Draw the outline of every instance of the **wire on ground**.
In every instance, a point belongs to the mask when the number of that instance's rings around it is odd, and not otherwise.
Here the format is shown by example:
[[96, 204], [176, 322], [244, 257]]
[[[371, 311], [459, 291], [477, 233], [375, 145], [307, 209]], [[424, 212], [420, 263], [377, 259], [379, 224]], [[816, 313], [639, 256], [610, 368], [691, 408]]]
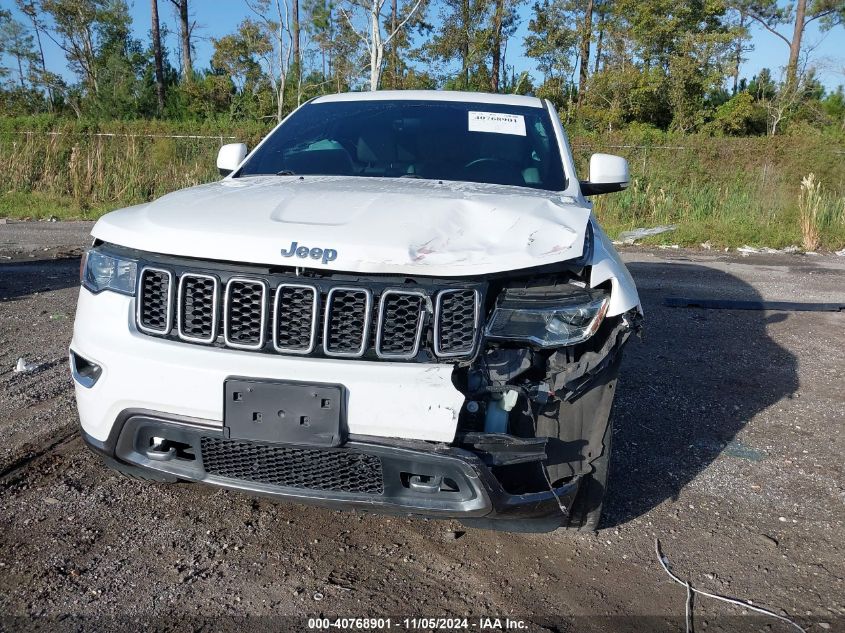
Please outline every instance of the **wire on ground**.
[[807, 633], [806, 630], [790, 619], [767, 609], [754, 605], [748, 601], [712, 593], [695, 588], [687, 581], [681, 579], [670, 570], [668, 558], [662, 552], [659, 538], [655, 540], [655, 551], [660, 565], [673, 581], [685, 587], [687, 591], [686, 612], [686, 633], [693, 633], [692, 611], [693, 607], [692, 602], [693, 594], [698, 594], [760, 613], [786, 622], [802, 633]]

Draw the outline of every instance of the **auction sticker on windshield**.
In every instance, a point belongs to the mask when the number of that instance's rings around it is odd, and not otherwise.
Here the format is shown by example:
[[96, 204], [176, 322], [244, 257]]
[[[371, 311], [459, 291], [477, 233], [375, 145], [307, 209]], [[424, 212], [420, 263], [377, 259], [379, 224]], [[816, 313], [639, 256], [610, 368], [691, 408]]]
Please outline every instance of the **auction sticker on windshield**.
[[469, 111], [468, 131], [473, 132], [483, 132], [526, 136], [525, 118], [521, 115], [473, 111]]

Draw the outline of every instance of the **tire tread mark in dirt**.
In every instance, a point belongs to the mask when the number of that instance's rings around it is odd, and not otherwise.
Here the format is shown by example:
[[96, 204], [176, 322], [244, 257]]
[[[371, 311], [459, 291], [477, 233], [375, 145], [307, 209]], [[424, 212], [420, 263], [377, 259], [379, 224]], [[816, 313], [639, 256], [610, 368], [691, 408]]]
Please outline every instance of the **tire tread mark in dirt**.
[[40, 458], [52, 452], [75, 439], [78, 435], [75, 426], [71, 426], [71, 428], [57, 438], [53, 438], [52, 441], [32, 450], [28, 451], [26, 455], [15, 460], [11, 464], [0, 470], [0, 486], [6, 488], [16, 479], [15, 475], [19, 474], [23, 471], [31, 464]]

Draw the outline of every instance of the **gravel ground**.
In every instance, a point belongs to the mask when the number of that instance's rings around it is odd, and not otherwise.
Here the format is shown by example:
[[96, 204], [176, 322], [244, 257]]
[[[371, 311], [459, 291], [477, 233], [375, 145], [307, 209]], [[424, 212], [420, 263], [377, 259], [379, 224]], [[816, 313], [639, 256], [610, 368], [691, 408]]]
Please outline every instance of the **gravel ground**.
[[[459, 523], [372, 515], [281, 504], [197, 485], [160, 486], [129, 481], [102, 467], [75, 435], [77, 420], [66, 362], [77, 290], [78, 258], [70, 257], [86, 244], [89, 223], [18, 223], [0, 225], [0, 428], [5, 439], [0, 454], [0, 629], [89, 630], [304, 630], [303, 616], [393, 616], [466, 616], [470, 628], [485, 630], [483, 617], [512, 618], [533, 631], [682, 631], [686, 589], [672, 583], [656, 563], [653, 539], [659, 537], [676, 573], [702, 589], [742, 597], [795, 619], [808, 631], [845, 630], [845, 405], [845, 313], [708, 310], [663, 307], [666, 296], [845, 303], [845, 259], [789, 255], [738, 256], [726, 253], [625, 249], [624, 256], [640, 288], [647, 319], [646, 337], [627, 348], [614, 417], [614, 451], [605, 527], [595, 534], [511, 534], [465, 529]], [[753, 617], [739, 609], [701, 598], [694, 603], [698, 631], [791, 631], [786, 623]], [[12, 372], [19, 356], [41, 365], [32, 373]], [[399, 621], [399, 629], [430, 629]]]

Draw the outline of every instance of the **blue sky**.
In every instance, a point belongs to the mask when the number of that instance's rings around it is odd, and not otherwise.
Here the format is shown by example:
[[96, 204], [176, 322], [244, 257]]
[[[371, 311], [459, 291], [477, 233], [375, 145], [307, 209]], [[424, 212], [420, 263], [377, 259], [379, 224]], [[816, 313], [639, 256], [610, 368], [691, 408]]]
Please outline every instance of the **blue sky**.
[[[240, 21], [251, 13], [241, 0], [193, 0], [192, 12], [197, 23], [195, 66], [200, 68], [208, 66], [213, 47], [211, 39], [232, 32]], [[811, 60], [819, 67], [819, 78], [829, 90], [845, 83], [845, 28], [841, 27], [821, 34], [816, 23], [812, 23], [805, 35], [805, 43], [813, 48]], [[784, 42], [760, 27], [752, 29], [754, 50], [747, 54], [748, 61], [741, 67], [741, 75], [749, 79], [764, 67], [769, 67], [777, 78], [787, 60], [788, 48]], [[522, 8], [522, 19], [518, 32], [508, 45], [507, 62], [516, 67], [517, 72], [527, 70], [536, 78], [541, 78], [534, 62], [523, 55], [522, 40], [526, 34], [531, 2]], [[149, 2], [138, 0], [130, 1], [135, 36], [146, 44], [150, 27]], [[160, 17], [172, 33], [168, 41], [168, 47], [173, 51], [178, 44], [176, 37], [178, 23], [171, 3], [167, 0], [159, 0]], [[60, 51], [48, 41], [46, 53], [48, 66], [52, 69], [64, 68], [64, 59]], [[13, 6], [13, 0], [0, 0], [0, 6]]]

